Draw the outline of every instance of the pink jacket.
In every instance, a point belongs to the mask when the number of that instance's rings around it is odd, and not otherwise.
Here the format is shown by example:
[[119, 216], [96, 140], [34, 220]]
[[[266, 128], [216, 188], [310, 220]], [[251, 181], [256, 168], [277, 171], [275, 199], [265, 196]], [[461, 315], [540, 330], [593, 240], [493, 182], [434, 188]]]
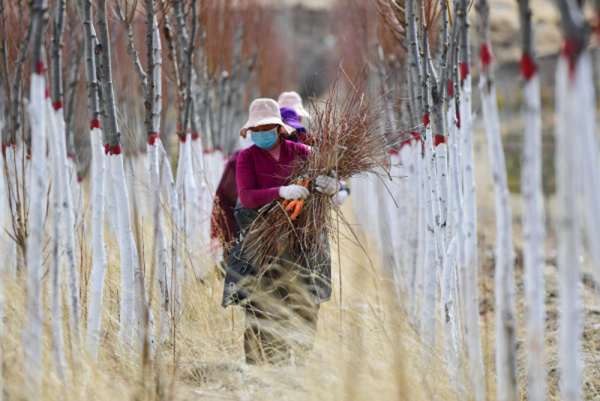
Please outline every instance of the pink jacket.
[[279, 163], [267, 152], [255, 145], [242, 151], [238, 157], [236, 174], [239, 198], [243, 206], [247, 208], [259, 208], [279, 198], [279, 187], [291, 184], [288, 179], [296, 164], [307, 159], [309, 152], [306, 146], [282, 139]]

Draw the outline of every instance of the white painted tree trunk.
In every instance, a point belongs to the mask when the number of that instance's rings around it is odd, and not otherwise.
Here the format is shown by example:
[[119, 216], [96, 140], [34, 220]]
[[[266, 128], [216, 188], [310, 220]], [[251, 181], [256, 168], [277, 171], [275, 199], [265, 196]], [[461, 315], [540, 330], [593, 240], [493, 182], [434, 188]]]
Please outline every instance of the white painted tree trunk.
[[157, 280], [160, 293], [160, 301], [165, 315], [161, 315], [161, 327], [166, 333], [170, 332], [170, 321], [168, 317], [170, 310], [170, 292], [167, 286], [167, 273], [169, 269], [168, 262], [168, 255], [166, 245], [165, 222], [161, 198], [159, 170], [158, 155], [158, 148], [160, 145], [159, 139], [153, 144], [147, 144], [149, 160], [151, 180], [152, 186], [150, 190], [152, 214], [154, 230], [154, 249]]
[[[52, 360], [55, 369], [60, 379], [64, 382], [66, 379], [65, 374], [66, 366], [64, 354], [62, 323], [61, 280], [61, 207], [58, 160], [55, 156], [56, 152], [56, 140], [55, 123], [50, 123], [49, 136], [49, 143], [52, 157], [51, 162], [51, 172], [50, 203], [51, 211], [50, 216], [51, 220], [50, 237], [50, 265], [49, 269], [50, 281], [50, 303], [52, 344], [51, 348]], [[50, 105], [50, 99], [47, 100], [47, 108], [48, 112], [47, 117], [50, 121], [50, 113], [54, 113]]]
[[[433, 231], [436, 249], [436, 272], [441, 275], [441, 270], [444, 265], [445, 255], [444, 232], [441, 225], [446, 223], [441, 216], [441, 211], [440, 192], [438, 186], [438, 171], [436, 158], [436, 154], [433, 143], [433, 136], [430, 123], [425, 127], [426, 133], [426, 138], [425, 145], [427, 164], [427, 188], [431, 193], [431, 202], [433, 219], [431, 228]], [[444, 174], [444, 183], [446, 178]]]
[[46, 141], [45, 134], [46, 130], [45, 93], [46, 87], [44, 74], [31, 73], [29, 115], [31, 123], [31, 182], [30, 203], [28, 219], [28, 231], [26, 255], [26, 286], [27, 290], [26, 307], [26, 327], [23, 337], [25, 356], [24, 364], [27, 387], [30, 394], [36, 398], [39, 393], [42, 377], [41, 363], [42, 359], [42, 337], [44, 316], [42, 306], [42, 287], [41, 283], [42, 273], [42, 251], [44, 244], [44, 220], [46, 205], [45, 167], [46, 157]]
[[455, 317], [458, 313], [457, 306], [454, 302], [453, 294], [456, 290], [456, 278], [453, 273], [456, 253], [456, 238], [453, 238], [449, 246], [442, 272], [440, 287], [442, 307], [442, 311], [444, 343], [444, 354], [446, 363], [449, 369], [451, 379], [454, 385], [457, 384], [459, 360], [459, 347], [461, 346], [457, 329], [454, 324], [456, 320]]
[[191, 157], [191, 135], [188, 133], [185, 141], [180, 141], [179, 157], [176, 182], [177, 194], [179, 205], [178, 204], [179, 216], [178, 227], [183, 236], [184, 252], [186, 260], [192, 262], [190, 267], [194, 268], [193, 273], [198, 277], [202, 277], [203, 273], [195, 263], [193, 256], [198, 250], [198, 244], [196, 231], [198, 227], [197, 222], [197, 195], [195, 178], [193, 176]]
[[185, 183], [185, 204], [186, 210], [185, 214], [186, 242], [188, 247], [187, 252], [190, 265], [193, 269], [196, 278], [203, 278], [208, 272], [208, 266], [201, 264], [203, 247], [201, 234], [202, 224], [200, 218], [202, 214], [202, 207], [193, 167], [193, 153], [191, 135], [187, 135], [188, 139], [185, 144], [186, 152], [186, 164], [184, 181]]
[[160, 316], [161, 328], [164, 336], [171, 333], [170, 323], [171, 299], [170, 291], [167, 285], [168, 269], [169, 271], [165, 227], [165, 221], [161, 193], [159, 159], [159, 148], [161, 144], [159, 135], [162, 106], [162, 72], [161, 45], [157, 19], [154, 14], [153, 19], [153, 38], [152, 45], [153, 63], [154, 103], [153, 116], [154, 141], [150, 141], [147, 146], [148, 159], [148, 166], [150, 174], [150, 204], [154, 230], [154, 250], [156, 278], [158, 283], [160, 300], [162, 311]]
[[449, 195], [449, 186], [450, 178], [448, 174], [448, 152], [446, 143], [440, 143], [435, 146], [437, 174], [438, 179], [439, 191], [440, 219], [442, 234], [442, 238], [447, 251], [452, 237], [452, 219], [450, 216], [453, 212], [449, 209], [452, 205]]
[[198, 193], [199, 218], [199, 230], [202, 246], [206, 250], [210, 243], [210, 224], [212, 205], [213, 200], [207, 183], [208, 179], [207, 174], [209, 174], [204, 167], [206, 165], [201, 140], [198, 138], [192, 140], [192, 169]]
[[531, 400], [543, 400], [547, 398], [546, 370], [544, 358], [545, 336], [545, 295], [543, 270], [545, 265], [544, 252], [545, 229], [544, 224], [544, 209], [542, 189], [542, 152], [540, 85], [539, 77], [537, 73], [523, 84], [523, 112], [524, 128], [521, 173], [521, 191], [524, 203], [523, 220], [523, 258], [526, 295], [527, 356], [528, 395]]
[[123, 166], [123, 158], [121, 154], [107, 156], [110, 164], [112, 184], [114, 192], [117, 208], [117, 234], [119, 241], [121, 269], [121, 288], [120, 337], [125, 344], [132, 345], [136, 334], [134, 332], [136, 311], [134, 311], [135, 280], [134, 271], [134, 262], [135, 253], [133, 237], [131, 226], [128, 197]]
[[493, 174], [496, 223], [496, 241], [494, 286], [495, 290], [496, 358], [497, 394], [498, 400], [516, 400], [518, 396], [517, 369], [516, 310], [515, 301], [514, 274], [514, 258], [512, 240], [512, 217], [504, 153], [501, 136], [495, 85], [490, 85], [482, 76], [480, 87], [480, 92], [488, 146], [488, 152]]
[[102, 145], [102, 132], [98, 124], [92, 128], [90, 133], [92, 160], [91, 173], [91, 177], [92, 251], [92, 265], [90, 295], [90, 304], [88, 318], [86, 344], [88, 350], [94, 361], [96, 360], [101, 326], [101, 321], [104, 279], [107, 266], [106, 255], [106, 251], [103, 237], [104, 233], [104, 198], [105, 176], [105, 160], [104, 149]]
[[464, 203], [465, 219], [465, 257], [466, 269], [465, 298], [461, 300], [465, 309], [464, 318], [465, 341], [467, 345], [469, 364], [470, 377], [475, 399], [479, 401], [485, 399], [484, 375], [479, 324], [478, 279], [478, 254], [476, 189], [474, 173], [473, 128], [471, 109], [471, 78], [470, 73], [462, 80], [460, 99], [460, 116], [461, 120], [460, 135], [462, 143]]
[[417, 278], [415, 282], [416, 287], [415, 291], [418, 304], [416, 305], [415, 314], [419, 327], [422, 327], [422, 321], [420, 317], [422, 314], [424, 293], [423, 280], [425, 268], [426, 243], [427, 233], [426, 220], [425, 191], [424, 186], [423, 167], [424, 161], [421, 155], [421, 146], [419, 141], [416, 145], [417, 150], [416, 161], [416, 178], [418, 198], [418, 214], [417, 225], [418, 229], [417, 264]]
[[576, 142], [580, 143], [579, 159], [583, 181], [583, 195], [585, 203], [584, 216], [583, 220], [587, 238], [586, 247], [595, 268], [596, 279], [600, 281], [600, 248], [597, 244], [597, 240], [600, 236], [600, 169], [598, 153], [599, 149], [598, 145], [595, 107], [596, 101], [591, 55], [587, 51], [580, 58], [582, 84], [579, 95], [583, 109], [579, 110], [584, 121], [584, 129], [580, 132], [581, 140]]
[[117, 204], [114, 196], [109, 196], [113, 194], [113, 185], [110, 155], [103, 151], [103, 155], [105, 168], [104, 179], [104, 220], [107, 224], [110, 234], [117, 237], [119, 236], [118, 229]]
[[403, 263], [407, 272], [407, 280], [408, 302], [409, 316], [414, 317], [416, 312], [417, 298], [416, 290], [417, 290], [418, 265], [419, 233], [418, 223], [419, 217], [419, 192], [418, 183], [417, 160], [419, 157], [419, 144], [415, 141], [411, 139], [411, 144], [404, 146], [400, 152], [402, 162], [407, 178], [400, 181], [403, 181], [406, 189], [403, 196], [411, 201], [408, 206], [407, 223], [407, 230], [403, 230], [407, 238], [406, 243], [405, 256]]
[[166, 283], [170, 296], [169, 300], [171, 307], [170, 312], [172, 316], [177, 316], [177, 309], [181, 304], [181, 286], [183, 274], [181, 264], [181, 260], [179, 252], [180, 236], [179, 230], [177, 226], [179, 219], [179, 205], [176, 188], [169, 162], [167, 155], [161, 143], [158, 156], [161, 173], [161, 186], [166, 197], [170, 217], [171, 233], [171, 238], [169, 246], [171, 268], [166, 271]]
[[60, 243], [64, 248], [67, 265], [66, 272], [68, 296], [68, 301], [71, 335], [71, 352], [76, 361], [81, 346], [80, 319], [81, 311], [79, 297], [79, 287], [75, 248], [74, 223], [71, 194], [68, 177], [68, 173], [65, 130], [65, 126], [62, 108], [54, 111], [49, 100], [47, 104], [51, 137], [48, 140], [53, 143], [50, 148], [54, 159], [53, 165], [57, 170], [53, 176], [57, 178], [58, 192], [60, 198], [61, 238]]
[[396, 292], [398, 288], [398, 279], [396, 275], [396, 261], [394, 257], [394, 246], [393, 235], [391, 231], [393, 224], [391, 224], [390, 208], [388, 208], [387, 201], [391, 200], [389, 194], [384, 186], [384, 182], [376, 182], [376, 191], [373, 201], [379, 206], [377, 209], [377, 218], [379, 222], [378, 226], [379, 230], [377, 238], [379, 247], [379, 252], [383, 269], [388, 277], [393, 279]]
[[399, 152], [391, 152], [390, 157], [391, 163], [389, 172], [393, 180], [388, 185], [389, 194], [385, 197], [385, 201], [389, 230], [393, 248], [390, 250], [394, 258], [393, 274], [396, 296], [404, 302], [406, 301], [407, 290], [406, 286], [407, 280], [407, 275], [402, 264], [403, 256], [408, 247], [405, 244], [406, 236], [404, 230], [406, 227], [406, 220], [408, 200], [404, 198], [403, 181], [403, 170], [400, 164], [400, 159]]
[[424, 225], [425, 231], [425, 250], [422, 277], [423, 283], [422, 308], [420, 312], [422, 325], [423, 347], [422, 354], [424, 359], [431, 361], [436, 348], [437, 320], [437, 289], [438, 261], [436, 253], [436, 243], [434, 235], [435, 225], [433, 214], [433, 194], [429, 187], [428, 161], [424, 158], [421, 161], [421, 179], [423, 182], [424, 215], [425, 219]]
[[560, 302], [559, 361], [561, 369], [561, 390], [563, 399], [576, 401], [581, 399], [581, 342], [580, 301], [578, 293], [578, 287], [580, 280], [580, 239], [577, 195], [580, 189], [580, 181], [582, 172], [578, 166], [578, 158], [581, 157], [578, 133], [587, 129], [585, 117], [581, 114], [588, 108], [582, 102], [583, 85], [590, 85], [584, 79], [581, 58], [575, 65], [575, 70], [571, 72], [567, 58], [561, 54], [557, 65], [555, 94], [556, 178], [557, 204], [557, 235]]
[[452, 275], [451, 284], [454, 288], [451, 288], [452, 301], [454, 306], [453, 323], [456, 336], [456, 347], [460, 358], [462, 358], [461, 307], [459, 300], [458, 282], [459, 271], [466, 275], [465, 264], [465, 247], [463, 194], [461, 189], [462, 177], [462, 172], [459, 166], [462, 164], [462, 156], [460, 152], [460, 145], [459, 130], [456, 124], [455, 103], [452, 101], [448, 108], [447, 118], [448, 126], [448, 144], [447, 151], [449, 164], [448, 173], [448, 201], [447, 228], [446, 233], [451, 233], [451, 241], [455, 238], [455, 249], [453, 253]]
[[133, 250], [134, 293], [134, 306], [133, 306], [135, 322], [133, 332], [137, 334], [138, 341], [137, 345], [140, 352], [143, 348], [144, 341], [147, 341], [151, 351], [155, 351], [155, 344], [153, 330], [153, 315], [148, 302], [148, 298], [146, 290], [146, 279], [139, 263], [140, 260], [136, 242], [131, 232], [130, 239]]
[[82, 182], [80, 182], [77, 173], [76, 166], [73, 159], [73, 155], [67, 154], [68, 172], [69, 176], [68, 179], [71, 193], [72, 203], [72, 211], [74, 218], [74, 231], [76, 232], [81, 227], [83, 220], [83, 193]]

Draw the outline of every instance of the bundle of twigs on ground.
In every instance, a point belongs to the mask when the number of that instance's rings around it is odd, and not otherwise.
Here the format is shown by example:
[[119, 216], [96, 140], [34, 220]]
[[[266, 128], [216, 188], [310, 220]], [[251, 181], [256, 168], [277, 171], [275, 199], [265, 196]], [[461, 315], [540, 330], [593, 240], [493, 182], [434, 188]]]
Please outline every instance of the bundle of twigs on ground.
[[330, 86], [327, 100], [311, 99], [311, 121], [308, 131], [314, 135], [314, 142], [307, 160], [298, 162], [289, 178], [291, 184], [308, 175], [310, 195], [303, 203], [302, 212], [293, 220], [290, 212], [286, 212], [284, 202], [277, 201], [261, 209], [259, 217], [250, 228], [246, 246], [251, 249], [253, 264], [265, 269], [287, 250], [296, 258], [307, 260], [317, 254], [326, 241], [327, 236], [336, 237], [341, 223], [353, 230], [330, 197], [315, 190], [314, 180], [320, 175], [334, 175], [341, 180], [346, 180], [354, 176], [371, 174], [374, 179], [389, 179], [389, 149], [399, 141], [400, 134], [383, 125], [381, 116], [385, 108], [384, 92], [380, 91], [369, 97], [364, 77], [353, 83], [341, 68], [334, 82]]

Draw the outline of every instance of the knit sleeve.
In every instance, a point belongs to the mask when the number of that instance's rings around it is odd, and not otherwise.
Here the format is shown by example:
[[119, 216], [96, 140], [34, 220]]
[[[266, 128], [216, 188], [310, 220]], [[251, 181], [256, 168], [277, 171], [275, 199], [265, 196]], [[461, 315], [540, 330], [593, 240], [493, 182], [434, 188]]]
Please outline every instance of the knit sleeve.
[[257, 182], [256, 165], [251, 155], [247, 151], [242, 151], [238, 157], [236, 173], [238, 191], [241, 204], [247, 208], [259, 208], [279, 198], [279, 187], [263, 189], [257, 189]]

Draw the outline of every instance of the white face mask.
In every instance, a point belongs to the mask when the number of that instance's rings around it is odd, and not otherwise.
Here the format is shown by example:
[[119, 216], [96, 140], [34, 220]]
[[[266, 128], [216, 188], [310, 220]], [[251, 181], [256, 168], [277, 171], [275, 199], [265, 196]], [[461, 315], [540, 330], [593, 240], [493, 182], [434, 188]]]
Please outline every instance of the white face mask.
[[244, 138], [240, 136], [240, 147], [241, 149], [245, 149], [248, 148], [254, 144], [251, 137], [251, 132], [249, 129], [246, 134], [246, 138]]

